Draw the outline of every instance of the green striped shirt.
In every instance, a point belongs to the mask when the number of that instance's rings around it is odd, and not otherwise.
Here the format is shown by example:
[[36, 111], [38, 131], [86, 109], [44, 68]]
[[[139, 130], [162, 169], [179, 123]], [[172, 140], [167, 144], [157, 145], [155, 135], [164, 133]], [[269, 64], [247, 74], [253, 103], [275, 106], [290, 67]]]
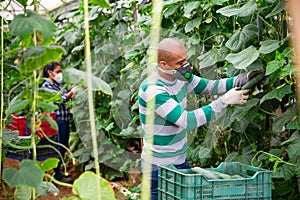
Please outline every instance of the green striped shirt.
[[[140, 86], [138, 99], [139, 105], [140, 120], [142, 125], [143, 139], [144, 143], [142, 155], [142, 159], [147, 153], [152, 153], [153, 157], [153, 164], [161, 165], [164, 164], [182, 164], [186, 158], [186, 152], [188, 148], [186, 132], [188, 130], [192, 130], [212, 120], [214, 116], [227, 106], [219, 98], [204, 107], [189, 111], [186, 109], [187, 105], [187, 94], [191, 93], [202, 94], [221, 95], [235, 86], [235, 77], [231, 78], [215, 80], [210, 80], [193, 75], [192, 79], [189, 82], [177, 80], [171, 82], [164, 79], [155, 72], [150, 77], [144, 80]], [[153, 121], [149, 123], [150, 117], [148, 116], [153, 116]], [[153, 109], [148, 109], [153, 101]]]

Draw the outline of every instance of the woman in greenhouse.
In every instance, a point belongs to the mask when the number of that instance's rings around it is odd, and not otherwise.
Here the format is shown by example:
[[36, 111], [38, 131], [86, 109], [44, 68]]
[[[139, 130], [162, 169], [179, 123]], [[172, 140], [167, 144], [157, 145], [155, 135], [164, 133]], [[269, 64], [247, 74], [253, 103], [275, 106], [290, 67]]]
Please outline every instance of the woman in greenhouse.
[[[143, 148], [142, 157], [144, 166], [148, 163], [152, 164], [151, 181], [151, 200], [158, 199], [158, 165], [173, 165], [179, 169], [192, 168], [186, 159], [186, 154], [188, 147], [186, 131], [194, 129], [207, 123], [223, 109], [228, 105], [238, 104], [242, 104], [246, 102], [249, 96], [248, 94], [249, 90], [240, 90], [239, 88], [246, 84], [250, 78], [262, 71], [255, 71], [247, 73], [243, 73], [235, 77], [216, 80], [208, 80], [194, 75], [190, 65], [187, 61], [187, 53], [183, 44], [176, 40], [171, 38], [166, 38], [161, 41], [158, 46], [158, 69], [140, 85], [139, 96], [139, 109], [143, 135]], [[214, 95], [223, 95], [204, 107], [189, 111], [186, 109], [187, 105], [187, 93]], [[149, 110], [149, 105], [154, 102], [154, 111]], [[149, 120], [152, 117], [149, 115], [153, 115], [153, 120]], [[153, 121], [153, 125], [148, 122]]]
[[[62, 70], [60, 64], [56, 62], [52, 62], [44, 67], [43, 76], [46, 80], [42, 85], [42, 87], [55, 93], [61, 92], [62, 97], [62, 101], [58, 103], [57, 102], [54, 104], [58, 105], [58, 109], [55, 110], [56, 114], [56, 120], [58, 127], [58, 132], [59, 142], [68, 148], [68, 144], [70, 133], [70, 119], [71, 117], [70, 108], [67, 107], [66, 102], [72, 98], [75, 94], [75, 89], [70, 90], [72, 91], [67, 92], [67, 90], [62, 90], [63, 85], [62, 84]], [[55, 171], [54, 178], [59, 181], [63, 182], [72, 183], [72, 178], [63, 175], [60, 169], [63, 160], [60, 160], [57, 167], [53, 170]], [[59, 149], [62, 156], [65, 154], [66, 150], [64, 147], [60, 147]]]

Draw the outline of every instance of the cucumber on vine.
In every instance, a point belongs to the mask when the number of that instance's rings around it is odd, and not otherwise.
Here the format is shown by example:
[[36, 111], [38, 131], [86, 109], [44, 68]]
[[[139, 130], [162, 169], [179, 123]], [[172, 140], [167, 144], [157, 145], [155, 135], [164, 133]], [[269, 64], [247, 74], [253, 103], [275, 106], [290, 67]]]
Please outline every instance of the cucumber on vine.
[[257, 75], [248, 82], [243, 86], [242, 86], [241, 90], [245, 90], [253, 88], [253, 87], [263, 79], [265, 75], [264, 73], [261, 73]]

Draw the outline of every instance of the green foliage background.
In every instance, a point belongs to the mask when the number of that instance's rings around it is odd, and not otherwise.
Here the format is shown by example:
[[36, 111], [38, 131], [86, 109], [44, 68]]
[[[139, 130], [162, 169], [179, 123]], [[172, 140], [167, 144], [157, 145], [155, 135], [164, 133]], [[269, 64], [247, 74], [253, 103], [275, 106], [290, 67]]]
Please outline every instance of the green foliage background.
[[[213, 122], [194, 131], [189, 134], [189, 145], [188, 160], [194, 165], [205, 167], [215, 167], [223, 161], [237, 161], [268, 169], [273, 171], [273, 199], [299, 199], [298, 185], [300, 145], [299, 133], [300, 123], [296, 97], [293, 57], [293, 50], [289, 45], [291, 35], [287, 27], [292, 23], [284, 1], [280, 0], [237, 1], [233, 0], [209, 0], [192, 1], [170, 0], [163, 3], [162, 37], [173, 37], [183, 41], [188, 51], [188, 60], [193, 66], [194, 73], [210, 79], [229, 77], [255, 69], [266, 69], [266, 75], [261, 87], [253, 89], [250, 100], [244, 105], [226, 108]], [[137, 100], [138, 84], [145, 78], [152, 6], [150, 1], [143, 1], [117, 1], [110, 4], [110, 10], [91, 3], [90, 10], [90, 32], [95, 94], [95, 107], [99, 146], [99, 160], [102, 172], [109, 178], [124, 176], [123, 172], [137, 167], [141, 147]], [[64, 73], [69, 87], [80, 85], [85, 88], [84, 23], [82, 4], [78, 5], [78, 9], [58, 16], [54, 21], [57, 27], [52, 38], [47, 37], [40, 43], [57, 45], [46, 49], [67, 68]], [[24, 80], [26, 73], [39, 69], [44, 63], [33, 62], [30, 68], [24, 68], [22, 64], [17, 65], [12, 62], [17, 58], [32, 57], [30, 49], [31, 40], [24, 38], [22, 45], [19, 38], [7, 33], [5, 37], [6, 50], [5, 59], [5, 104], [8, 108], [18, 105], [17, 111], [23, 110], [30, 101], [25, 101], [29, 95], [20, 97], [19, 92], [27, 89]], [[86, 171], [94, 168], [91, 140], [86, 108], [87, 96], [84, 88], [73, 103], [77, 135], [71, 140], [74, 155], [84, 166]], [[190, 95], [191, 108], [205, 106], [216, 97]], [[20, 54], [20, 45], [28, 49], [27, 54]]]

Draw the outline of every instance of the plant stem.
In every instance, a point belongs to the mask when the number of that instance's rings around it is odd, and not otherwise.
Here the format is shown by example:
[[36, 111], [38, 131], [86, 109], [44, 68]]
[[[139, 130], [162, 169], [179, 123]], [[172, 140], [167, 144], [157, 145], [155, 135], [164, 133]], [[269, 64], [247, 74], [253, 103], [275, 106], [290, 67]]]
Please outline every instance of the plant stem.
[[265, 152], [261, 150], [262, 151], [258, 151], [252, 159], [251, 161], [251, 165], [253, 165], [253, 162], [255, 158], [256, 158], [258, 154], [262, 153], [274, 158], [277, 158], [275, 159], [279, 162], [277, 163], [283, 163], [288, 165], [295, 166], [295, 167], [298, 166], [298, 165], [284, 161], [277, 156], [267, 152]]
[[45, 172], [44, 177], [46, 177], [50, 179], [50, 180], [59, 185], [67, 187], [71, 187], [72, 189], [73, 185], [72, 184], [68, 184], [68, 183], [61, 182], [57, 180], [53, 177], [50, 175], [46, 173]]
[[[88, 98], [89, 116], [91, 131], [93, 149], [94, 157], [94, 161], [96, 173], [100, 178], [100, 167], [98, 157], [98, 152], [97, 139], [95, 122], [94, 105], [93, 101], [92, 80], [92, 64], [91, 60], [90, 43], [89, 26], [88, 5], [88, 0], [84, 0], [84, 9], [85, 39], [85, 55], [86, 59], [87, 77], [87, 82]], [[98, 186], [97, 197], [94, 198], [97, 199], [101, 200], [101, 188], [99, 187]], [[100, 183], [101, 179], [97, 179], [97, 185], [101, 186], [100, 185]]]

